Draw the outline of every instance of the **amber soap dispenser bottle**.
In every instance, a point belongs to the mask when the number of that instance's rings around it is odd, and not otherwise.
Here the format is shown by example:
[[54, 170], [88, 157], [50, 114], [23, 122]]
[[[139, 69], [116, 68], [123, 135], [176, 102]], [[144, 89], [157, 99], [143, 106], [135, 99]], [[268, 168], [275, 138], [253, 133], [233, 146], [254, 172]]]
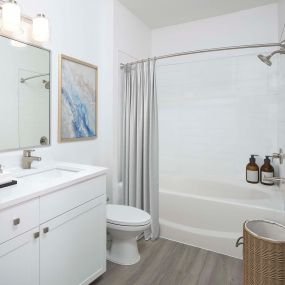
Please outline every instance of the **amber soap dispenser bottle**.
[[259, 181], [259, 168], [256, 162], [255, 156], [259, 156], [257, 155], [251, 155], [249, 162], [246, 167], [246, 181], [249, 183], [257, 184]]
[[264, 160], [264, 163], [261, 168], [260, 175], [260, 180], [263, 185], [267, 185], [270, 186], [274, 185], [274, 182], [270, 181], [267, 181], [266, 178], [273, 178], [274, 176], [274, 169], [272, 165], [270, 163], [270, 156], [266, 156]]

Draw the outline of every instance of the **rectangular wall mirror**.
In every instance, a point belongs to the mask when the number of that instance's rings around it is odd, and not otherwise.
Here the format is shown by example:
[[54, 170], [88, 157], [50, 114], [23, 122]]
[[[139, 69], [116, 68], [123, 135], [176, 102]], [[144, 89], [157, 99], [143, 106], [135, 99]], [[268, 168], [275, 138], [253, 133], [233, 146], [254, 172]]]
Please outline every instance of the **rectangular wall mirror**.
[[19, 149], [31, 147], [45, 146], [50, 144], [50, 51], [45, 49], [26, 44], [1, 36], [0, 37], [0, 59], [1, 57], [0, 73], [0, 151]]

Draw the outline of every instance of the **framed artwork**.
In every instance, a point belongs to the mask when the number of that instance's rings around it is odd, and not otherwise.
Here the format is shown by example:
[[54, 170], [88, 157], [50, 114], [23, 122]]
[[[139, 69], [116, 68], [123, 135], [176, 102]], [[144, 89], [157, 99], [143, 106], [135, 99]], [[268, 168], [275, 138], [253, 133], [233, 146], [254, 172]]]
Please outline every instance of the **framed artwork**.
[[59, 142], [67, 142], [81, 140], [87, 140], [96, 138], [97, 134], [97, 104], [98, 82], [98, 70], [97, 66], [76, 59], [65, 55], [60, 55], [59, 58], [59, 135]]

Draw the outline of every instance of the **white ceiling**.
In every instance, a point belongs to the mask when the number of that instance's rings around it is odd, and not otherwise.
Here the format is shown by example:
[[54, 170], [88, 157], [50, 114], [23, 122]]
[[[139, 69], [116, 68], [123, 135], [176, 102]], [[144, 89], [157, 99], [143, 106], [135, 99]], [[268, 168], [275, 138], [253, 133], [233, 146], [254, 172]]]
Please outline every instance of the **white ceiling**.
[[151, 28], [158, 28], [187, 22], [220, 15], [265, 5], [277, 2], [277, 0], [118, 0], [146, 24]]

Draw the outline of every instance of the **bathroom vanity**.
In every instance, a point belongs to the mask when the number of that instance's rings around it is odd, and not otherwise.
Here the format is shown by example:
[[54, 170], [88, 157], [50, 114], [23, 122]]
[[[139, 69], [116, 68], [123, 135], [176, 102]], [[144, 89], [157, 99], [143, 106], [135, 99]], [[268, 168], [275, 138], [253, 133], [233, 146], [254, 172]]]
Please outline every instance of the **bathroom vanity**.
[[0, 285], [85, 285], [89, 284], [106, 271], [106, 169], [97, 167], [66, 163], [54, 162], [41, 167], [27, 170], [20, 169], [11, 169], [12, 174], [17, 178], [18, 184], [0, 190]]

